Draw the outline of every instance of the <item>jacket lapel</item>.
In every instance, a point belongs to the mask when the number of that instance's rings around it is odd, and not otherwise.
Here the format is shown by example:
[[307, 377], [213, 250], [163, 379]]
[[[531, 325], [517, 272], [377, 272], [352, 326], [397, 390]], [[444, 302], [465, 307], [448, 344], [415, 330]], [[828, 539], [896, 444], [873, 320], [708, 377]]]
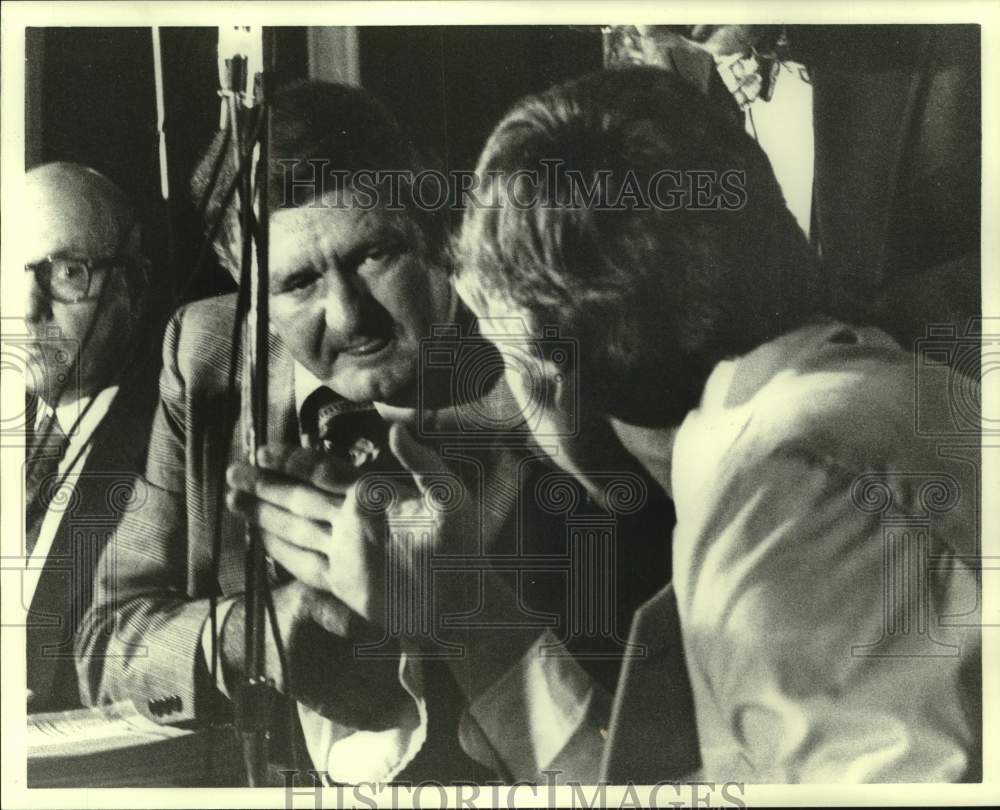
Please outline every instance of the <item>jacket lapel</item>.
[[693, 774], [701, 765], [693, 698], [685, 661], [678, 611], [673, 585], [669, 584], [637, 610], [632, 626], [629, 643], [645, 650], [645, 654], [625, 658], [614, 700], [608, 738], [601, 770], [601, 781], [611, 784], [652, 784], [667, 780], [682, 781]]
[[[299, 444], [297, 416], [295, 406], [293, 360], [279, 337], [272, 333], [269, 337], [268, 372], [268, 395], [269, 405], [267, 417], [267, 442], [272, 443]], [[242, 437], [245, 426], [242, 418], [242, 414], [239, 410], [232, 436], [232, 443], [229, 455], [231, 461], [241, 456]], [[236, 395], [238, 408], [243, 375], [243, 364], [241, 359], [237, 365]]]
[[279, 338], [272, 334], [270, 341], [269, 364], [269, 391], [268, 442], [298, 445], [299, 439], [298, 419], [295, 404], [293, 362], [290, 355]]

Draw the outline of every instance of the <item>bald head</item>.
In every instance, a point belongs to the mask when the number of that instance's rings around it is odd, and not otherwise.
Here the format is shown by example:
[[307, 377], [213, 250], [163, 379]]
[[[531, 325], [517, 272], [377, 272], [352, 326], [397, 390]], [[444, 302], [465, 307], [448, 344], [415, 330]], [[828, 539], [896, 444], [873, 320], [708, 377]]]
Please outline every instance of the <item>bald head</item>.
[[27, 252], [46, 256], [61, 251], [95, 257], [109, 256], [117, 252], [126, 255], [136, 255], [139, 248], [138, 230], [133, 207], [125, 194], [118, 186], [96, 171], [75, 163], [58, 162], [36, 167], [25, 175], [26, 201], [33, 220]]
[[[29, 217], [16, 236], [28, 274], [25, 320], [30, 333], [37, 338], [29, 363], [26, 388], [50, 404], [92, 395], [116, 377], [128, 355], [128, 346], [143, 312], [147, 289], [147, 264], [140, 256], [139, 232], [133, 207], [123, 191], [103, 175], [77, 164], [61, 162], [36, 167], [24, 176], [24, 198]], [[68, 278], [84, 285], [77, 295], [65, 293]], [[54, 287], [57, 280], [63, 284], [61, 290]]]

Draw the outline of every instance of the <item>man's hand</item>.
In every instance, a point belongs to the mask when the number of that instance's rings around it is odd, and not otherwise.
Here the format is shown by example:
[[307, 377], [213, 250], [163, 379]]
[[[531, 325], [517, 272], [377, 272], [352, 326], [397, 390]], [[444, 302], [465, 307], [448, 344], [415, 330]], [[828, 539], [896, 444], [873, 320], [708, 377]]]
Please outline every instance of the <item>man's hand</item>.
[[[336, 597], [362, 618], [381, 626], [385, 624], [385, 588], [390, 569], [416, 587], [416, 609], [430, 609], [431, 596], [424, 572], [412, 569], [422, 552], [479, 553], [478, 508], [464, 486], [433, 450], [418, 443], [398, 424], [390, 430], [390, 449], [407, 471], [358, 475], [358, 470], [320, 451], [304, 448], [290, 450], [272, 446], [258, 452], [258, 467], [235, 463], [228, 471], [230, 509], [261, 530], [269, 555], [299, 581]], [[391, 550], [386, 546], [390, 537], [395, 538]], [[462, 609], [451, 598], [452, 610]]]
[[[393, 424], [389, 437], [391, 450], [412, 477], [396, 488], [395, 499], [382, 514], [383, 530], [392, 538], [392, 555], [387, 566], [396, 582], [408, 577], [409, 600], [396, 600], [396, 610], [424, 609], [429, 615], [385, 617], [405, 630], [409, 627], [421, 628], [433, 638], [418, 634], [415, 640], [462, 648], [462, 657], [448, 659], [457, 683], [470, 701], [491, 687], [522, 657], [538, 637], [538, 629], [526, 620], [515, 593], [508, 584], [485, 564], [500, 524], [489, 520], [480, 507], [479, 499], [452, 473], [438, 453], [416, 441], [405, 427]], [[346, 496], [342, 512], [370, 516], [372, 496], [363, 492], [364, 478]], [[434, 553], [437, 562], [450, 556], [478, 558], [482, 561], [471, 571], [435, 570], [425, 557]]]
[[383, 535], [375, 521], [361, 520], [354, 509], [343, 509], [345, 497], [358, 477], [358, 469], [321, 451], [308, 448], [289, 449], [270, 445], [258, 452], [258, 467], [237, 463], [228, 468], [227, 480], [232, 489], [227, 497], [229, 508], [249, 523], [261, 529], [266, 547], [271, 557], [302, 583], [334, 595], [361, 617], [372, 620], [381, 605], [384, 568], [381, 546]]
[[[506, 669], [537, 637], [537, 629], [526, 628], [514, 593], [497, 575], [478, 566], [476, 571], [433, 570], [431, 555], [480, 556], [491, 547], [494, 528], [481, 525], [479, 502], [434, 450], [419, 443], [398, 423], [389, 430], [390, 449], [405, 469], [404, 473], [369, 473], [356, 480], [357, 472], [316, 451], [300, 449], [287, 454], [263, 450], [258, 459], [263, 470], [239, 464], [232, 468], [229, 480], [236, 491], [231, 501], [232, 509], [263, 529], [270, 556], [300, 581], [334, 596], [372, 626], [389, 627], [416, 640], [461, 645], [469, 654], [462, 661], [462, 679], [484, 685]], [[497, 627], [497, 632], [445, 625], [444, 615], [470, 614]], [[387, 587], [397, 588], [394, 601], [387, 598]], [[400, 615], [386, 614], [390, 607]]]
[[[286, 648], [291, 684], [284, 684], [273, 638], [268, 634], [267, 669], [280, 690], [333, 720], [372, 729], [392, 717], [396, 699], [407, 699], [399, 683], [396, 657], [355, 659], [355, 645], [379, 640], [381, 631], [361, 620], [372, 615], [371, 602], [381, 603], [381, 555], [360, 525], [344, 526], [334, 543], [333, 526], [347, 523], [341, 516], [345, 494], [359, 474], [355, 468], [319, 450], [272, 445], [258, 451], [258, 467], [238, 462], [227, 471], [229, 509], [260, 530], [269, 554], [297, 580], [273, 591], [280, 634]], [[223, 655], [227, 671], [242, 674], [244, 612], [242, 601], [233, 608], [223, 628]]]
[[[266, 636], [266, 674], [278, 690], [326, 717], [348, 726], [376, 730], [393, 726], [399, 715], [399, 707], [410, 700], [398, 681], [398, 660], [394, 658], [366, 658], [359, 661], [354, 654], [355, 644], [373, 640], [370, 628], [365, 628], [344, 604], [333, 595], [293, 581], [272, 590], [276, 621], [286, 657], [290, 683], [285, 683], [276, 643], [269, 624]], [[234, 694], [245, 674], [245, 605], [241, 599], [231, 609], [223, 625], [221, 636], [221, 652], [223, 671], [230, 694]]]

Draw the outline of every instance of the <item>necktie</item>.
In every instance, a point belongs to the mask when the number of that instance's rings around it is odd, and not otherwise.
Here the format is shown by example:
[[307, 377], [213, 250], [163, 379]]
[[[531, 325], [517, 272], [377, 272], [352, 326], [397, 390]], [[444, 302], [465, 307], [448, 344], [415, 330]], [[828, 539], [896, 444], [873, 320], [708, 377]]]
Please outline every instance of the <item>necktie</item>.
[[26, 474], [26, 549], [29, 557], [36, 544], [44, 517], [56, 491], [58, 482], [58, 467], [65, 455], [69, 442], [52, 412], [45, 416], [35, 432], [35, 443], [28, 447], [29, 464]]

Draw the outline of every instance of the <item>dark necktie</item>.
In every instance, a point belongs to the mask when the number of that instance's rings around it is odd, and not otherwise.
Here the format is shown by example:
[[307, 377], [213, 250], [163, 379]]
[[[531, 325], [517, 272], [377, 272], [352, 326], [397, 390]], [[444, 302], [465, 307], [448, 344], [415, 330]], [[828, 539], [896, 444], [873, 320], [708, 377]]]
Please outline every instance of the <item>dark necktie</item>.
[[26, 473], [26, 554], [30, 556], [37, 542], [42, 523], [49, 506], [58, 487], [58, 467], [65, 455], [69, 440], [60, 427], [53, 413], [49, 413], [42, 421], [35, 432], [35, 441], [28, 448], [28, 469]]

